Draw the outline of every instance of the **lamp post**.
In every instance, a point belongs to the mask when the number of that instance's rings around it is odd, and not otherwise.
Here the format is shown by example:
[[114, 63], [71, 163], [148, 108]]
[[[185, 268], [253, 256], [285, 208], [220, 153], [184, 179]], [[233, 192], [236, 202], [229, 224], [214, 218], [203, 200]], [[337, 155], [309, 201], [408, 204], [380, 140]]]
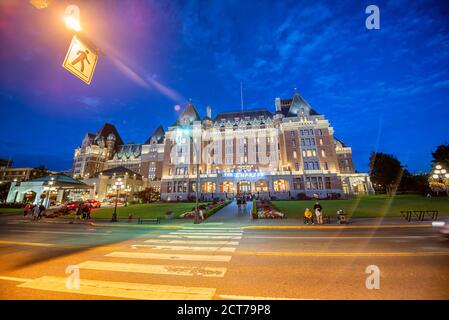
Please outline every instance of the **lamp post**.
[[111, 222], [117, 222], [117, 212], [116, 214], [117, 209], [117, 205], [119, 193], [121, 189], [122, 189], [124, 185], [120, 178], [118, 178], [113, 187], [116, 191], [116, 196], [114, 210], [112, 217]]
[[[196, 199], [195, 211], [194, 220], [194, 224], [198, 224], [200, 223], [199, 216], [199, 194], [200, 182], [199, 163], [198, 159], [194, 158], [196, 159], [196, 185], [195, 189]], [[193, 147], [194, 145], [194, 141], [192, 135], [190, 135], [190, 140], [192, 144]]]
[[45, 206], [47, 209], [50, 205], [50, 195], [52, 187], [54, 183], [54, 178], [52, 177], [50, 181], [48, 183], [49, 187], [48, 188], [47, 195], [45, 201]]
[[[434, 171], [432, 173], [431, 178], [436, 182], [440, 184], [443, 184], [446, 191], [447, 192], [449, 191], [449, 187], [447, 182], [449, 181], [449, 174], [445, 168], [444, 168], [439, 164], [438, 163], [435, 167]], [[436, 188], [437, 196], [439, 191], [438, 188]]]

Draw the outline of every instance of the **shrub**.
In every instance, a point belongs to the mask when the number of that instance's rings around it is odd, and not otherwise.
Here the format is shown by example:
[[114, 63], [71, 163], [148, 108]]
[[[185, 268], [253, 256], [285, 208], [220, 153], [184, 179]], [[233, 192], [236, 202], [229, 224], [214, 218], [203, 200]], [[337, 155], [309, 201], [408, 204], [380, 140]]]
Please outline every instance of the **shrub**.
[[204, 213], [203, 212], [204, 219], [206, 219], [212, 215], [216, 212], [228, 205], [228, 204], [232, 202], [232, 200], [228, 200], [223, 203], [209, 210]]
[[257, 203], [256, 199], [253, 199], [252, 215], [253, 220], [254, 219], [257, 219], [258, 218], [257, 211]]

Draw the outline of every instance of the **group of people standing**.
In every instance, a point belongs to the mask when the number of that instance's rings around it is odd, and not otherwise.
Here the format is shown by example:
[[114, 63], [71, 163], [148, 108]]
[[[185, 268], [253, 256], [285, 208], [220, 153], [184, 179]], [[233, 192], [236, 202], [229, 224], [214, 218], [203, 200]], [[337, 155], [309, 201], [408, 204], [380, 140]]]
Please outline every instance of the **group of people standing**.
[[243, 207], [244, 212], [246, 209], [247, 201], [250, 201], [251, 199], [251, 197], [244, 195], [237, 197], [237, 204], [239, 212], [240, 212]]
[[29, 212], [32, 216], [33, 220], [38, 220], [42, 218], [45, 214], [45, 210], [46, 210], [45, 206], [41, 203], [40, 205], [34, 204], [27, 204], [24, 208], [23, 213], [24, 211], [24, 217], [28, 216]]
[[91, 206], [87, 203], [80, 203], [77, 208], [76, 213], [74, 220], [80, 219], [81, 220], [87, 220], [91, 219]]
[[304, 216], [305, 220], [305, 224], [323, 224], [323, 209], [319, 202], [317, 201], [314, 206], [313, 209], [315, 216], [315, 218], [312, 212], [309, 208], [305, 208]]

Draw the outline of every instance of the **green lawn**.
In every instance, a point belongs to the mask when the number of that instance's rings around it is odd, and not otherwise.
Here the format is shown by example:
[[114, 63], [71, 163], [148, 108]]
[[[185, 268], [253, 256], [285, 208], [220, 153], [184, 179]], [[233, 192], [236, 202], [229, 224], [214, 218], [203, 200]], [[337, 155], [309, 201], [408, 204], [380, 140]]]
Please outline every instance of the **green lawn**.
[[[142, 204], [130, 205], [126, 207], [118, 207], [117, 212], [118, 218], [127, 219], [130, 212], [133, 214], [133, 218], [136, 219], [139, 217], [146, 218], [165, 218], [165, 213], [168, 211], [172, 211], [175, 218], [179, 218], [179, 215], [187, 211], [191, 211], [195, 207], [195, 203], [179, 203], [174, 202], [170, 203], [158, 203]], [[105, 218], [110, 219], [115, 208], [101, 208], [96, 210], [93, 210], [91, 214], [92, 218]]]
[[0, 215], [9, 214], [17, 214], [22, 213], [23, 215], [23, 209], [21, 208], [0, 208]]
[[[321, 200], [320, 203], [322, 205], [324, 213], [333, 216], [337, 210], [342, 209], [352, 217], [395, 217], [400, 215], [400, 210], [438, 210], [440, 215], [449, 215], [449, 197], [437, 197], [428, 198], [416, 195], [401, 195], [390, 198], [383, 195], [373, 195], [371, 196], [363, 196], [357, 199], [351, 200]], [[281, 212], [285, 214], [287, 218], [303, 218], [305, 208], [313, 209], [314, 200], [296, 201], [298, 200], [286, 201], [271, 201]]]

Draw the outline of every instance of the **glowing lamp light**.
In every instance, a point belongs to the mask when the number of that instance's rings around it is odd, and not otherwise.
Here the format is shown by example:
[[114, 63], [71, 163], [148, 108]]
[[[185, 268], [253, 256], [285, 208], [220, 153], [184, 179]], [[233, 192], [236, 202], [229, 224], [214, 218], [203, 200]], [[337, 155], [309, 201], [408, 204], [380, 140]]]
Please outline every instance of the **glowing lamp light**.
[[70, 5], [66, 7], [65, 14], [65, 23], [67, 28], [71, 30], [77, 31], [77, 32], [82, 30], [81, 26], [80, 25], [80, 11], [78, 6], [74, 5]]
[[445, 175], [446, 176], [444, 177], [449, 179], [449, 173], [446, 173]]
[[444, 169], [443, 168], [440, 172], [443, 174], [446, 174], [447, 171]]
[[38, 9], [42, 9], [46, 8], [51, 4], [51, 0], [30, 0], [30, 2], [34, 7]]
[[79, 21], [74, 18], [69, 16], [65, 18], [65, 23], [67, 28], [78, 32], [82, 30], [81, 26], [80, 25]]
[[440, 165], [436, 165], [436, 169], [438, 170], [441, 170], [442, 168], [442, 166]]
[[438, 179], [439, 176], [436, 174], [435, 173], [432, 177], [435, 179]]
[[436, 174], [440, 174], [440, 170], [434, 170], [435, 175]]

